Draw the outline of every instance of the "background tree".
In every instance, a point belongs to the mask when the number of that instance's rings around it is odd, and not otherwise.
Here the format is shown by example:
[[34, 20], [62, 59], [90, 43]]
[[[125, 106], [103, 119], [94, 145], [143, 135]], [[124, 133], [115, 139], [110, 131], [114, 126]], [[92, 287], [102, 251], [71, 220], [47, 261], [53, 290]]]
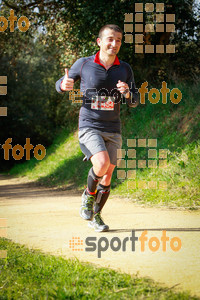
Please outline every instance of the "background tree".
[[[64, 74], [64, 67], [70, 67], [78, 57], [93, 55], [98, 49], [96, 42], [98, 32], [102, 25], [110, 23], [117, 23], [123, 30], [125, 13], [134, 13], [134, 5], [139, 1], [121, 0], [110, 0], [106, 1], [100, 0], [89, 1], [79, 0], [72, 1], [66, 0], [53, 0], [29, 1], [9, 0], [0, 2], [0, 15], [8, 18], [10, 14], [10, 9], [14, 9], [15, 14], [18, 18], [23, 15], [29, 18], [31, 25], [27, 32], [20, 32], [17, 28], [11, 33], [8, 28], [5, 32], [0, 32], [0, 76], [4, 75], [8, 76], [8, 96], [1, 96], [1, 106], [8, 106], [8, 116], [0, 119], [1, 124], [0, 139], [0, 145], [9, 137], [13, 137], [13, 144], [25, 145], [25, 137], [31, 137], [32, 144], [40, 143], [49, 146], [58, 129], [68, 126], [72, 123], [77, 124], [79, 105], [71, 105], [66, 94], [60, 97], [55, 90], [55, 81]], [[200, 32], [199, 7], [195, 0], [165, 0], [165, 13], [175, 13], [176, 18], [175, 22], [176, 30], [174, 34], [161, 34], [151, 35], [151, 44], [166, 43], [176, 44], [176, 54], [135, 54], [134, 44], [123, 44], [119, 54], [120, 59], [129, 62], [133, 68], [137, 87], [143, 82], [148, 81], [150, 86], [160, 86], [163, 80], [169, 83], [185, 82], [189, 83], [199, 82], [200, 51], [199, 42]], [[143, 14], [146, 22], [149, 15]], [[127, 108], [122, 108], [126, 113]], [[150, 1], [144, 0], [144, 4]], [[153, 0], [152, 3], [157, 3]]]

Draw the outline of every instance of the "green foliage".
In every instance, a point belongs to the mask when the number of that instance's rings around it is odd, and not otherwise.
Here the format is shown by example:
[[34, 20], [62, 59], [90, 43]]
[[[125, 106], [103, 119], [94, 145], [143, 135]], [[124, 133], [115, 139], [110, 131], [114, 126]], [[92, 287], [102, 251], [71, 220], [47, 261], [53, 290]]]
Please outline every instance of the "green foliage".
[[[199, 66], [200, 63], [199, 58], [199, 29], [200, 22], [199, 17], [200, 6], [193, 0], [185, 1], [165, 0], [165, 13], [171, 14], [175, 14], [175, 22], [176, 30], [175, 34], [161, 33], [151, 34], [149, 41], [153, 44], [176, 44], [176, 54], [135, 54], [134, 44], [124, 44], [120, 51], [120, 58], [130, 63], [134, 71], [137, 84], [146, 80], [151, 81], [153, 85], [167, 79], [168, 82], [175, 81], [186, 80], [191, 82], [195, 79], [199, 77], [200, 73]], [[58, 25], [63, 26], [65, 23], [66, 29], [64, 32], [59, 34], [59, 42], [60, 46], [65, 45], [68, 52], [73, 51], [73, 60], [77, 57], [84, 56], [88, 56], [93, 54], [97, 51], [96, 40], [99, 30], [104, 24], [117, 23], [123, 30], [124, 26], [124, 13], [134, 13], [134, 6], [137, 1], [131, 1], [127, 0], [121, 1], [107, 1], [105, 10], [105, 4], [103, 0], [93, 1], [77, 1], [72, 2], [65, 1], [60, 3], [63, 9], [59, 11], [57, 16]], [[57, 32], [57, 26], [49, 24], [48, 28], [53, 38], [58, 41]], [[61, 63], [69, 64], [69, 57], [62, 57]], [[146, 23], [149, 14], [144, 13], [144, 19]], [[156, 21], [152, 15], [152, 22]], [[155, 4], [157, 1], [150, 1]], [[143, 1], [144, 4], [149, 1]], [[66, 31], [68, 38], [66, 40]]]
[[50, 57], [43, 46], [37, 43], [30, 43], [25, 52], [24, 50], [24, 56], [19, 58], [14, 58], [10, 56], [5, 56], [1, 58], [1, 74], [7, 75], [8, 81], [8, 92], [7, 96], [2, 96], [3, 98], [2, 104], [8, 107], [8, 116], [5, 118], [1, 118], [1, 126], [7, 130], [0, 132], [0, 139], [2, 145], [8, 137], [13, 138], [13, 145], [19, 144], [24, 145], [26, 141], [26, 138], [30, 137], [32, 144], [36, 145], [39, 144], [48, 145], [52, 140], [55, 133], [57, 118], [57, 107], [58, 101], [57, 94], [54, 87], [57, 76], [57, 65], [53, 57]]
[[[60, 60], [61, 65], [70, 65], [77, 57], [93, 55], [97, 49], [96, 40], [99, 30], [104, 24], [113, 23], [117, 23], [123, 30], [124, 26], [124, 13], [134, 13], [135, 9], [134, 6], [138, 1], [122, 0], [124, 1], [112, 0], [106, 1], [106, 10], [104, 0], [86, 1], [76, 0], [72, 2], [70, 1], [50, 1], [47, 3], [43, 2], [38, 5], [35, 3], [26, 5], [26, 2], [9, 0], [11, 1], [2, 1], [19, 12], [23, 12], [31, 17], [32, 25], [33, 29], [40, 24], [44, 30], [43, 40], [47, 42], [49, 47], [57, 45], [57, 59]], [[153, 44], [175, 44], [177, 49], [175, 54], [134, 54], [134, 44], [127, 44], [121, 49], [120, 54], [121, 59], [129, 62], [133, 67], [136, 77], [137, 82], [143, 81], [152, 79], [153, 83], [166, 79], [171, 80], [193, 80], [195, 76], [199, 77], [199, 26], [200, 21], [199, 17], [200, 7], [197, 1], [193, 0], [169, 0], [165, 0], [165, 13], [175, 14], [175, 21], [176, 31], [174, 34], [162, 33], [151, 34], [149, 41]], [[147, 22], [149, 17], [154, 23], [154, 16], [144, 12], [144, 21]], [[4, 4], [4, 9], [8, 11], [8, 7]], [[158, 2], [154, 0], [150, 2], [155, 4]], [[144, 5], [150, 1], [144, 0]], [[37, 7], [38, 12], [34, 11]], [[194, 67], [194, 60], [196, 63]]]

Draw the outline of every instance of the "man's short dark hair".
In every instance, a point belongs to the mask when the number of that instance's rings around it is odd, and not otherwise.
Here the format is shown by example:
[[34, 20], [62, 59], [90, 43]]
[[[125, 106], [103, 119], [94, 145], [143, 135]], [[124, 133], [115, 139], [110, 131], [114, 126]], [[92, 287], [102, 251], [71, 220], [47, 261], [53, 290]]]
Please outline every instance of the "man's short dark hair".
[[109, 24], [105, 25], [100, 29], [98, 37], [101, 38], [102, 38], [102, 34], [105, 29], [109, 29], [113, 30], [117, 32], [120, 32], [122, 35], [123, 37], [123, 32], [121, 28], [117, 25], [113, 24]]

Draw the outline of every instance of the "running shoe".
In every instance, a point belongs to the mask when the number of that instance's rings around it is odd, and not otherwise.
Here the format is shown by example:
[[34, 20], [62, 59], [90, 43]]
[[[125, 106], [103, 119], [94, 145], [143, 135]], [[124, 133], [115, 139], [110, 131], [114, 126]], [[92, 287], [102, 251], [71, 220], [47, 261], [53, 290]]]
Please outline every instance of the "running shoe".
[[95, 214], [93, 220], [88, 223], [88, 225], [89, 227], [94, 229], [97, 232], [104, 232], [109, 230], [109, 226], [105, 224], [101, 217], [100, 212], [99, 212]]
[[92, 220], [93, 216], [93, 207], [95, 199], [95, 196], [89, 195], [86, 193], [86, 189], [85, 189], [82, 195], [82, 204], [80, 208], [80, 215], [83, 219], [88, 220]]

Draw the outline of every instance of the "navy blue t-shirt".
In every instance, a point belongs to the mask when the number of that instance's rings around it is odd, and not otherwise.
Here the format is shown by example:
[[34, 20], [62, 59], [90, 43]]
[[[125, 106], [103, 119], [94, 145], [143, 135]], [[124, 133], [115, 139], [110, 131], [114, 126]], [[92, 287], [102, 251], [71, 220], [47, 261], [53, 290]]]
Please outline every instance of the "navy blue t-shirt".
[[[79, 114], [79, 129], [87, 127], [95, 128], [107, 132], [114, 132], [121, 133], [120, 118], [120, 102], [124, 101], [131, 107], [138, 99], [138, 95], [134, 80], [133, 72], [129, 64], [120, 60], [116, 57], [113, 65], [107, 70], [105, 68], [99, 61], [99, 52], [95, 55], [78, 59], [72, 66], [69, 71], [69, 78], [75, 79], [73, 81], [81, 80], [80, 85], [80, 89], [83, 94], [83, 102]], [[117, 89], [116, 85], [119, 79], [120, 80], [127, 83], [131, 93], [131, 97], [125, 100], [125, 99]], [[64, 78], [64, 76], [56, 82], [56, 90], [60, 93], [64, 93], [61, 89], [61, 83]]]

